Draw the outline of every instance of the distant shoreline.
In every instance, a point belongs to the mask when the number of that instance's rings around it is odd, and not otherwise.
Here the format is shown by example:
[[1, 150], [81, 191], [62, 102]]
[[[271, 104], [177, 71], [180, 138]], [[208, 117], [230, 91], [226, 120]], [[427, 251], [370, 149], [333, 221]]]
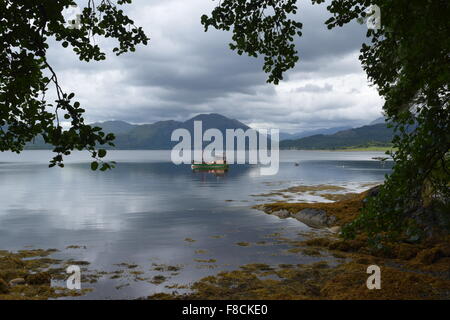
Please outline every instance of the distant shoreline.
[[338, 152], [342, 152], [367, 151], [367, 152], [374, 151], [395, 151], [396, 149], [397, 148], [389, 147], [348, 147], [350, 148], [334, 149], [281, 149], [279, 150], [286, 151], [326, 151], [330, 152], [334, 151]]
[[[339, 152], [344, 152], [365, 151], [395, 151], [395, 148], [389, 147], [360, 147], [362, 148], [354, 147], [356, 148], [348, 147], [350, 148], [334, 149], [278, 149], [281, 151], [325, 151], [330, 152], [334, 151]], [[169, 151], [173, 149], [112, 149], [106, 148], [107, 151]], [[25, 148], [24, 151], [44, 150], [51, 151], [53, 150], [49, 148]]]

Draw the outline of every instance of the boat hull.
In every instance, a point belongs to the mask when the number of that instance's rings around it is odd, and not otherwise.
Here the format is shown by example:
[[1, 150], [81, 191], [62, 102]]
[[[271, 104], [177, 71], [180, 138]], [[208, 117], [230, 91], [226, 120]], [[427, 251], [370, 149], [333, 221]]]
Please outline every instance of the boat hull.
[[227, 170], [229, 167], [229, 165], [227, 164], [192, 164], [191, 167], [194, 170]]

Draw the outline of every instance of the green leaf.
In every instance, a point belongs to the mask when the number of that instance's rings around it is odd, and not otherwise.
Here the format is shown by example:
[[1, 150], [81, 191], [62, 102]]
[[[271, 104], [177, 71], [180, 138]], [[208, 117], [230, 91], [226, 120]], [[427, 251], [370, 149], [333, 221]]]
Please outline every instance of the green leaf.
[[99, 149], [98, 152], [98, 156], [101, 158], [105, 157], [107, 152], [105, 152], [107, 151], [103, 149]]
[[93, 161], [91, 164], [91, 170], [96, 171], [99, 165], [99, 163], [97, 161]]

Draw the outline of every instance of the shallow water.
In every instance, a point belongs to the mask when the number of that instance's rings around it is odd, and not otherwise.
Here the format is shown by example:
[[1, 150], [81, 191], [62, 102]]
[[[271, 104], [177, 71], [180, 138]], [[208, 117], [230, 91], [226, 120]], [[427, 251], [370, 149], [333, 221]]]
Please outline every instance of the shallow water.
[[[31, 246], [35, 248], [56, 248], [63, 251], [53, 256], [90, 261], [89, 269], [112, 271], [125, 269], [124, 275], [118, 279], [102, 278], [96, 283], [84, 285], [95, 289], [84, 298], [136, 298], [163, 291], [172, 292], [164, 286], [172, 284], [186, 284], [220, 270], [235, 269], [242, 264], [259, 262], [270, 264], [291, 263], [295, 264], [312, 262], [324, 259], [285, 252], [286, 244], [276, 241], [277, 237], [298, 238], [298, 232], [309, 230], [307, 226], [293, 219], [281, 219], [250, 208], [268, 199], [257, 195], [292, 186], [327, 184], [343, 186], [352, 192], [366, 189], [368, 184], [381, 182], [390, 170], [390, 163], [383, 164], [370, 158], [384, 154], [379, 152], [282, 151], [280, 155], [280, 170], [276, 176], [261, 176], [258, 166], [233, 165], [223, 177], [208, 173], [193, 173], [188, 165], [175, 166], [171, 163], [169, 151], [111, 151], [108, 159], [117, 161], [117, 168], [107, 172], [93, 172], [89, 170], [88, 155], [81, 153], [75, 154], [67, 160], [65, 169], [49, 168], [50, 151], [27, 151], [19, 155], [0, 152], [0, 249], [16, 250]], [[169, 278], [166, 282], [157, 285], [138, 279], [125, 267], [115, 265], [123, 262], [139, 265], [135, 270], [144, 272], [140, 277], [146, 279], [162, 273]], [[182, 267], [178, 275], [153, 270], [153, 264], [178, 265]], [[317, 196], [298, 194], [296, 200], [316, 200]], [[70, 245], [83, 245], [86, 249], [64, 249]], [[215, 259], [215, 262], [201, 262], [193, 259]], [[250, 246], [238, 246], [236, 242], [248, 242]], [[186, 237], [196, 241], [185, 241]]]

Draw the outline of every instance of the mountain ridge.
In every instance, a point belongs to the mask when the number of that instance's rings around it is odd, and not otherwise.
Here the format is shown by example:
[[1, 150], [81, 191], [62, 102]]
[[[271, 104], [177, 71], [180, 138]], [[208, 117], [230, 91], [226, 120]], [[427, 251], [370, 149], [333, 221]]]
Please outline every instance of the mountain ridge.
[[347, 126], [338, 126], [340, 127], [336, 127], [324, 128], [320, 129], [306, 130], [294, 133], [290, 133], [280, 132], [280, 141], [285, 140], [292, 140], [299, 139], [301, 138], [319, 134], [333, 134], [339, 131], [350, 129], [353, 127]]
[[[202, 121], [202, 127], [203, 131], [213, 128], [220, 130], [225, 137], [225, 129], [241, 129], [246, 130], [251, 128], [236, 119], [231, 119], [216, 113], [199, 114], [183, 122], [172, 120], [159, 121], [151, 124], [136, 125], [127, 132], [118, 132], [111, 131], [116, 135], [115, 144], [117, 149], [146, 149], [150, 150], [167, 149], [172, 149], [179, 141], [171, 141], [172, 132], [177, 129], [185, 129], [189, 131], [192, 138], [194, 130], [194, 121]], [[102, 127], [101, 123], [95, 124]]]
[[[220, 130], [225, 138], [225, 129], [242, 129], [247, 131], [250, 127], [236, 119], [232, 119], [217, 113], [211, 113], [209, 114], [199, 114], [185, 121], [168, 120], [160, 121], [149, 124], [131, 124], [127, 122], [119, 120], [114, 120], [102, 122], [96, 122], [89, 125], [101, 127], [105, 133], [114, 133], [116, 137], [114, 142], [116, 146], [114, 149], [122, 149], [127, 150], [140, 149], [149, 150], [172, 149], [179, 141], [171, 141], [172, 132], [177, 129], [185, 129], [189, 131], [192, 138], [194, 129], [194, 121], [201, 120], [202, 122], [203, 132], [208, 129], [215, 128]], [[283, 139], [283, 134], [280, 132], [280, 149], [331, 149], [351, 147], [366, 145], [384, 146], [389, 144], [392, 138], [392, 130], [387, 128], [385, 122], [372, 125], [363, 126], [358, 128], [340, 127], [304, 131], [303, 134], [312, 134], [304, 137], [301, 136], [302, 132], [290, 135], [295, 139]], [[45, 145], [42, 138], [38, 137], [34, 144], [27, 145], [27, 149], [48, 149], [52, 146]], [[313, 134], [316, 132], [323, 132], [319, 134]], [[209, 143], [205, 141], [205, 146]], [[300, 138], [296, 137], [300, 134]]]
[[361, 127], [340, 131], [331, 135], [316, 135], [294, 140], [285, 140], [280, 142], [280, 149], [301, 149], [312, 150], [335, 149], [358, 147], [362, 147], [377, 146], [381, 147], [390, 146], [393, 136], [393, 129], [388, 127], [384, 122], [372, 125], [366, 125]]

